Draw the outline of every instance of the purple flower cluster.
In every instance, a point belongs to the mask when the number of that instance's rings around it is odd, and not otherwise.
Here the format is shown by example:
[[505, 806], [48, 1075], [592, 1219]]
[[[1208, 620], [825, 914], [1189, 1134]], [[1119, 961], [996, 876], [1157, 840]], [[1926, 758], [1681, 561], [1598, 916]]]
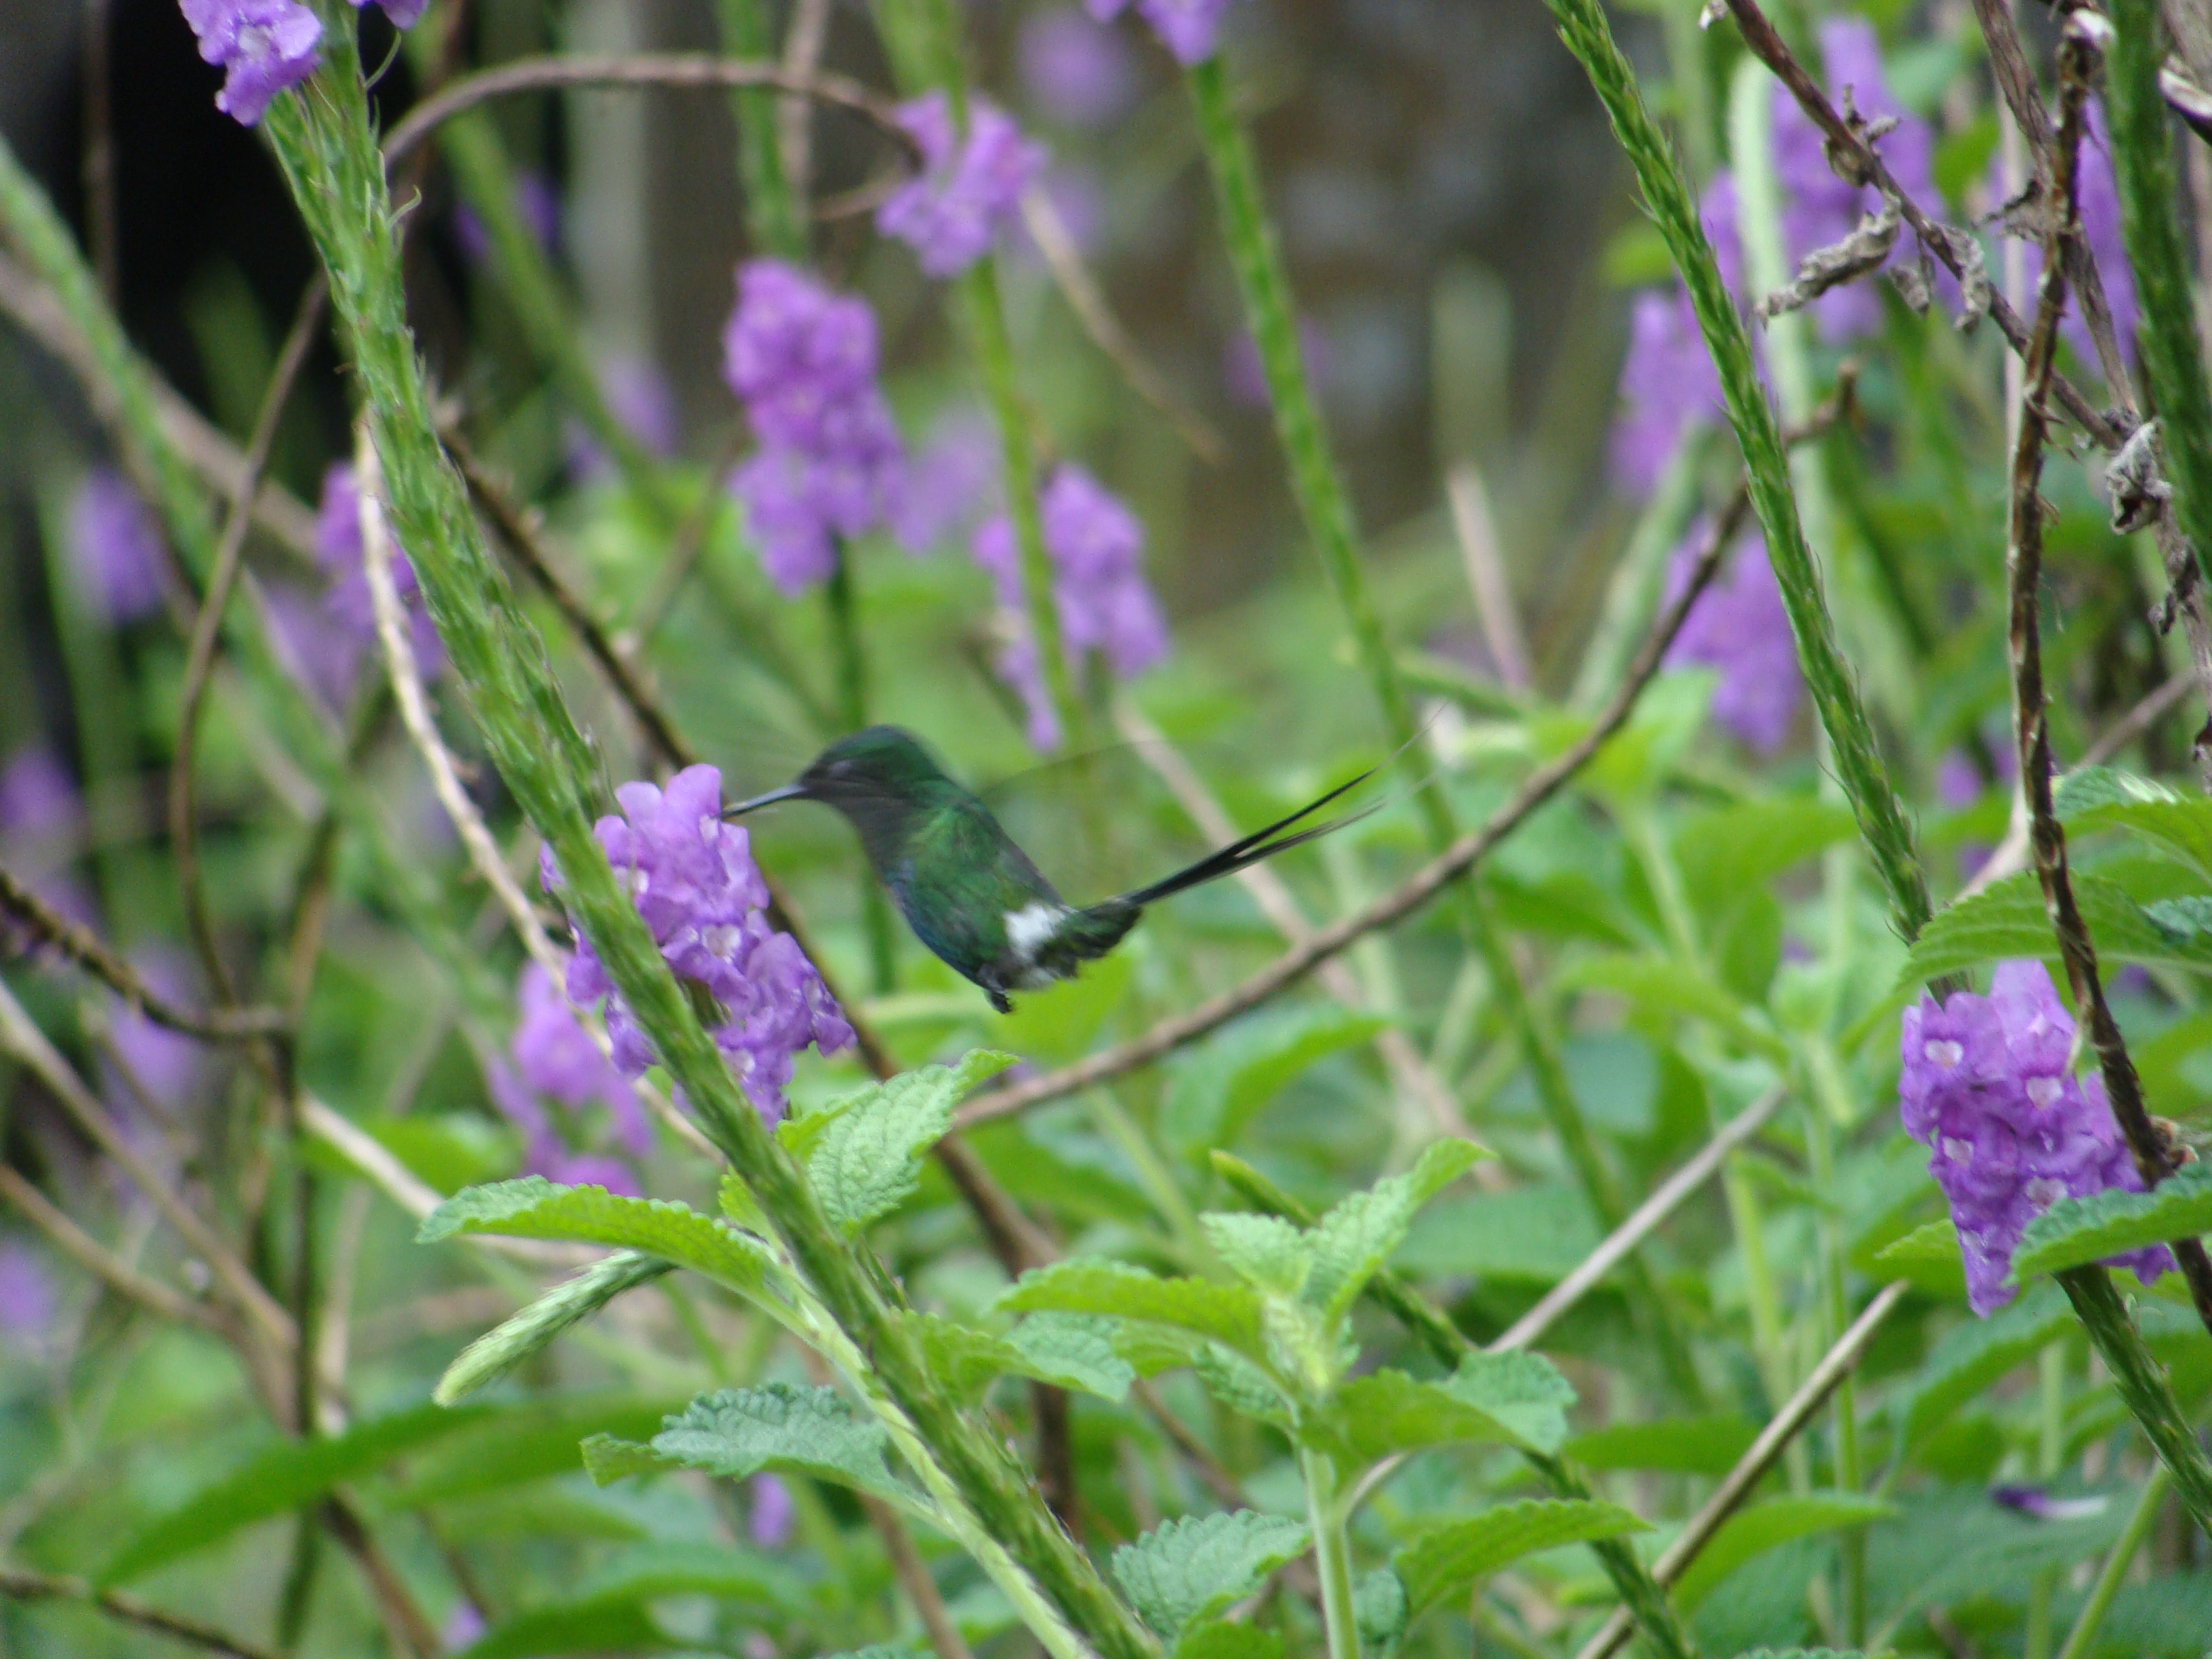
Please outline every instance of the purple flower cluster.
[[[2142, 1191], [2142, 1180], [2114, 1123], [2100, 1076], [2076, 1079], [2069, 1070], [2075, 1026], [2040, 962], [2010, 960], [1996, 968], [1990, 995], [1957, 992], [1939, 1006], [1928, 996], [1902, 1017], [1900, 1104], [1906, 1131], [1931, 1149], [1930, 1169], [1949, 1201], [1961, 1246], [1971, 1306], [1984, 1317], [2011, 1300], [2015, 1291], [2007, 1282], [2014, 1253], [2027, 1225], [2061, 1196], [2083, 1197], [2108, 1189]], [[2116, 1259], [2147, 1284], [2174, 1264], [2165, 1246], [2153, 1246]]]
[[[324, 598], [324, 612], [349, 653], [343, 679], [349, 685], [362, 652], [374, 648], [377, 635], [374, 607], [366, 574], [360, 522], [360, 498], [355, 471], [349, 464], [339, 463], [326, 471], [319, 508], [316, 548], [318, 560], [330, 581]], [[391, 568], [395, 586], [410, 619], [410, 644], [423, 675], [434, 678], [443, 666], [441, 642], [424, 608], [416, 573], [404, 552], [396, 550]]]
[[[1773, 137], [1776, 168], [1786, 200], [1783, 227], [1786, 250], [1793, 264], [1816, 248], [1839, 241], [1855, 229], [1862, 216], [1881, 205], [1878, 191], [1844, 182], [1827, 164], [1821, 133], [1785, 89], [1778, 84], [1773, 90]], [[1875, 28], [1861, 17], [1833, 17], [1819, 26], [1827, 86], [1838, 101], [1849, 87], [1856, 111], [1870, 123], [1888, 117], [1899, 125], [1877, 143], [1883, 160], [1905, 194], [1919, 203], [1939, 201], [1932, 171], [1935, 136], [1925, 123], [1903, 111], [1887, 87]], [[1883, 316], [1879, 295], [1869, 283], [1860, 280], [1831, 289], [1809, 307], [1826, 339], [1837, 343], [1875, 332]], [[1910, 237], [1901, 237], [1889, 264], [1911, 259]]]
[[155, 519], [131, 484], [114, 469], [100, 465], [86, 473], [72, 500], [68, 518], [68, 546], [77, 588], [111, 624], [138, 621], [158, 611], [163, 604], [163, 543]]
[[[756, 1108], [771, 1124], [781, 1118], [795, 1054], [811, 1043], [825, 1054], [851, 1045], [855, 1036], [817, 971], [791, 937], [772, 927], [766, 918], [768, 888], [751, 857], [747, 830], [722, 820], [719, 769], [701, 764], [678, 773], [664, 790], [640, 781], [616, 790], [625, 817], [601, 818], [595, 830], [611, 866], [626, 884], [672, 970], [711, 998], [721, 1016], [713, 1035]], [[616, 1070], [634, 1079], [656, 1062], [654, 1051], [586, 940], [569, 968], [568, 992], [580, 1004], [602, 1003]], [[557, 877], [549, 848], [542, 866], [549, 890]]]
[[[1753, 529], [1739, 539], [1724, 568], [1692, 606], [1665, 660], [1669, 666], [1701, 665], [1717, 669], [1719, 677], [1711, 708], [1713, 718], [1759, 755], [1771, 755], [1784, 746], [1806, 693], [1791, 629], [1759, 532]], [[1674, 556], [1668, 591], [1679, 594], [1694, 551], [1709, 532], [1699, 520]]]
[[226, 70], [226, 83], [216, 98], [216, 107], [246, 126], [257, 125], [276, 95], [308, 79], [318, 65], [323, 27], [313, 12], [297, 0], [181, 0], [182, 13], [197, 39], [202, 61]]
[[[1095, 650], [1118, 678], [1130, 678], [1158, 660], [1168, 648], [1164, 622], [1142, 571], [1144, 528], [1133, 514], [1085, 470], [1072, 463], [1057, 467], [1038, 497], [1044, 544], [1054, 570], [1054, 599], [1063, 644], [1071, 664], [1079, 667]], [[974, 559], [992, 578], [1010, 635], [997, 662], [1000, 673], [1021, 695], [1029, 712], [1029, 739], [1040, 750], [1055, 748], [1062, 737], [1036, 647], [1028, 629], [1017, 538], [1010, 519], [1001, 514], [979, 527], [971, 544]]]
[[[1620, 395], [1623, 408], [1612, 435], [1612, 470], [1620, 486], [1638, 499], [1650, 495], [1688, 427], [1720, 418], [1723, 409], [1717, 373], [1706, 352], [1687, 294], [1678, 283], [1668, 289], [1640, 291], [1632, 302], [1630, 345], [1620, 372]], [[1732, 177], [1724, 171], [1715, 174], [1700, 204], [1700, 218], [1714, 245], [1721, 273], [1732, 293], [1740, 288], [1741, 264]]]
[[1042, 148], [1025, 137], [1012, 117], [986, 100], [970, 100], [964, 137], [957, 131], [947, 97], [939, 90], [900, 106], [899, 120], [923, 153], [923, 171], [886, 198], [877, 215], [878, 229], [913, 246], [924, 273], [945, 279], [966, 270], [988, 251], [1000, 230], [1017, 212], [1021, 197], [1042, 171], [1046, 158]]
[[862, 300], [837, 295], [802, 271], [779, 261], [760, 258], [739, 267], [738, 305], [725, 331], [726, 380], [745, 407], [760, 447], [730, 476], [729, 487], [747, 509], [749, 525], [767, 573], [781, 591], [792, 597], [828, 579], [836, 567], [836, 538], [860, 535], [883, 520], [899, 496], [905, 466], [902, 442], [877, 384], [878, 344], [874, 316]]
[[[635, 1194], [639, 1189], [629, 1166], [616, 1158], [574, 1147], [597, 1144], [602, 1138], [601, 1127], [585, 1120], [594, 1103], [605, 1109], [605, 1133], [629, 1158], [642, 1159], [653, 1148], [652, 1127], [635, 1093], [582, 1027], [565, 993], [544, 968], [533, 962], [524, 969], [517, 990], [521, 1015], [509, 1045], [507, 1063], [496, 1063], [487, 1073], [495, 1104], [526, 1135], [526, 1169], [567, 1184], [592, 1184]], [[544, 1109], [546, 1098], [562, 1109], [557, 1115]]]
[[971, 533], [976, 519], [992, 500], [1000, 462], [1000, 440], [994, 427], [978, 410], [959, 409], [939, 420], [908, 468], [903, 487], [891, 508], [889, 528], [902, 547], [916, 555], [927, 553]]
[[1023, 25], [1018, 41], [1017, 59], [1021, 77], [1036, 112], [1049, 119], [1079, 127], [1097, 127], [1111, 121], [1126, 111], [1137, 94], [1137, 76], [1131, 53], [1121, 38], [1077, 9], [1034, 11]]
[[[1133, 0], [1135, 10], [1152, 28], [1178, 62], [1188, 68], [1212, 58], [1217, 48], [1219, 27], [1231, 0]], [[1085, 0], [1086, 9], [1094, 19], [1105, 22], [1132, 5], [1132, 0]]]

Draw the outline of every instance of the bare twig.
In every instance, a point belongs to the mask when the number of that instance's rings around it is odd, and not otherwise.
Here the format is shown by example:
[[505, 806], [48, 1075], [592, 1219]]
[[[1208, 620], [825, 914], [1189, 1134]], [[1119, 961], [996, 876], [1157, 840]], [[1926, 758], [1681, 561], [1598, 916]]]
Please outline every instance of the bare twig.
[[163, 1028], [212, 1042], [231, 1043], [283, 1030], [285, 1017], [278, 1011], [257, 1008], [229, 1008], [204, 1012], [173, 1004], [148, 985], [132, 967], [87, 927], [53, 910], [9, 870], [0, 866], [0, 908], [15, 919], [38, 941], [56, 949], [110, 987], [133, 1009]]
[[1480, 469], [1472, 461], [1461, 461], [1448, 469], [1445, 481], [1454, 529], [1462, 551], [1483, 635], [1500, 680], [1515, 693], [1527, 693], [1534, 684], [1528, 651], [1499, 546], [1489, 496]]
[[304, 294], [260, 405], [213, 569], [209, 573], [188, 650], [169, 793], [169, 826], [179, 890], [190, 933], [211, 990], [221, 1005], [234, 1005], [237, 997], [216, 941], [198, 862], [195, 763], [198, 720], [214, 660], [223, 615], [241, 567], [244, 542], [252, 521], [252, 503], [275, 441], [283, 413], [313, 341], [328, 288], [319, 270]]
[[1155, 1061], [1256, 1007], [1370, 933], [1391, 926], [1415, 911], [1467, 872], [1572, 777], [1626, 720], [1645, 684], [1656, 673], [1668, 646], [1717, 567], [1726, 540], [1715, 535], [1702, 550], [1681, 592], [1656, 621], [1613, 696], [1577, 744], [1539, 769], [1484, 823], [1463, 835], [1399, 887], [1300, 943], [1240, 986], [1159, 1024], [1143, 1035], [1060, 1070], [980, 1094], [954, 1113], [954, 1130], [1024, 1111]]
[[885, 1547], [899, 1583], [921, 1619], [937, 1659], [973, 1659], [927, 1567], [899, 1516], [882, 1499], [863, 1492], [860, 1502]]
[[163, 1321], [224, 1332], [229, 1328], [215, 1310], [137, 1272], [102, 1245], [12, 1165], [0, 1162], [0, 1194], [44, 1233], [55, 1246], [116, 1291]]
[[1497, 1352], [1527, 1347], [1634, 1249], [1716, 1170], [1725, 1158], [1760, 1127], [1785, 1097], [1783, 1090], [1770, 1091], [1730, 1121], [1698, 1153], [1668, 1178], [1565, 1279], [1502, 1334], [1486, 1346], [1489, 1352]]
[[2101, 765], [2146, 733], [2200, 683], [2194, 672], [2178, 672], [2142, 699], [2118, 720], [2083, 755], [2081, 765]]
[[[1652, 1565], [1652, 1576], [1661, 1585], [1674, 1584], [1726, 1521], [1857, 1364], [1880, 1324], [1909, 1291], [1909, 1283], [1898, 1280], [1881, 1291], [1771, 1421], [1713, 1494]], [[1577, 1659], [1608, 1659], [1629, 1637], [1633, 1626], [1626, 1610], [1617, 1610], [1580, 1652]]]
[[[805, 222], [812, 182], [812, 106], [808, 98], [787, 94], [776, 103], [777, 146], [799, 225]], [[796, 0], [787, 26], [781, 63], [784, 72], [796, 79], [813, 76], [817, 71], [826, 44], [831, 10], [829, 0]]]
[[[2039, 609], [2043, 547], [2043, 506], [2039, 490], [2058, 327], [2068, 291], [2062, 245], [2081, 234], [2075, 206], [2078, 154], [2094, 51], [2087, 32], [2070, 19], [2061, 39], [2061, 106], [2053, 151], [2053, 200], [2010, 477], [2007, 568], [2014, 726], [2030, 847], [2079, 1015], [2096, 1056], [2114, 1115], [2147, 1187], [2155, 1187], [2176, 1168], [2176, 1157], [2149, 1117], [2135, 1066], [2104, 996], [2096, 951], [2070, 884], [2065, 835], [2055, 815], [2050, 775], [2051, 758], [2041, 660]], [[2176, 1241], [2173, 1248], [2200, 1318], [2212, 1331], [2212, 1265], [2200, 1240]]]
[[1048, 191], [1040, 185], [1025, 192], [1021, 203], [1024, 222], [1079, 324], [1095, 345], [1114, 363], [1129, 386], [1164, 418], [1184, 442], [1206, 462], [1217, 466], [1226, 464], [1227, 448], [1218, 430], [1182, 400], [1143, 353], [1113, 310]]
[[125, 1593], [94, 1586], [79, 1578], [0, 1565], [0, 1596], [21, 1601], [64, 1600], [86, 1603], [121, 1621], [232, 1659], [277, 1659], [271, 1650], [252, 1645], [211, 1626], [164, 1611]]

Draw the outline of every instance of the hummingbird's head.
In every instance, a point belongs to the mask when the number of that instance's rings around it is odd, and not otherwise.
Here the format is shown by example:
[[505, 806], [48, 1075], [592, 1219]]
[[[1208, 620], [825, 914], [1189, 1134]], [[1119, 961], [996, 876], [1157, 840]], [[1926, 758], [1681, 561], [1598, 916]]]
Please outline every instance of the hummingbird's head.
[[732, 817], [778, 801], [805, 798], [831, 806], [858, 821], [888, 805], [908, 804], [945, 775], [921, 741], [902, 728], [878, 725], [846, 737], [824, 750], [792, 785], [725, 809], [724, 817]]

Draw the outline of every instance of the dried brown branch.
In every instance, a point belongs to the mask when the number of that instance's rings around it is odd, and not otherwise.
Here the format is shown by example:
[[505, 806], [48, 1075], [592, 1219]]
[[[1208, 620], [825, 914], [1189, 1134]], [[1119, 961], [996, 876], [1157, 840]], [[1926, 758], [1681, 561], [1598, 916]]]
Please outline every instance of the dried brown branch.
[[1053, 1073], [981, 1093], [954, 1113], [954, 1130], [1018, 1113], [1152, 1063], [1265, 1002], [1361, 939], [1413, 914], [1462, 877], [1572, 777], [1624, 724], [1692, 605], [1717, 569], [1726, 541], [1715, 535], [1701, 550], [1681, 592], [1657, 618], [1610, 701], [1578, 742], [1532, 775], [1508, 802], [1393, 890], [1300, 943], [1242, 984], [1158, 1025], [1146, 1034]]
[[[1662, 1586], [1674, 1584], [1726, 1521], [1857, 1364], [1879, 1326], [1911, 1287], [1903, 1280], [1885, 1286], [1826, 1353], [1804, 1382], [1778, 1413], [1711, 1496], [1652, 1565], [1652, 1576]], [[1577, 1656], [1577, 1659], [1608, 1659], [1628, 1638], [1634, 1626], [1626, 1609], [1618, 1609]]]
[[232, 1659], [277, 1659], [273, 1651], [250, 1644], [210, 1625], [166, 1612], [126, 1593], [94, 1586], [79, 1578], [0, 1565], [0, 1596], [20, 1601], [60, 1600], [86, 1603], [121, 1621]]
[[283, 1030], [286, 1022], [280, 1011], [255, 1008], [230, 1008], [205, 1012], [177, 1006], [149, 986], [132, 967], [87, 927], [56, 912], [4, 866], [0, 866], [0, 907], [39, 942], [57, 950], [107, 985], [133, 1009], [163, 1028], [211, 1042], [229, 1043]]
[[881, 1499], [863, 1492], [860, 1501], [884, 1546], [897, 1580], [920, 1618], [937, 1659], [972, 1659], [972, 1655], [927, 1567], [899, 1516]]
[[[2044, 509], [2040, 492], [2058, 328], [2069, 289], [2061, 246], [2081, 235], [2075, 203], [2078, 155], [2094, 51], [2090, 33], [2074, 18], [2062, 33], [2060, 113], [2054, 140], [2052, 206], [2010, 472], [2007, 568], [2014, 727], [2031, 852], [2078, 1012], [2097, 1059], [2112, 1112], [2147, 1187], [2155, 1187], [2178, 1166], [2176, 1154], [2149, 1117], [2135, 1066], [2104, 996], [2095, 947], [2071, 888], [2065, 835], [2053, 810], [2051, 748], [2041, 658], [2039, 608], [2042, 567]], [[2212, 1331], [2212, 1265], [2200, 1240], [2186, 1239], [2172, 1245], [2201, 1321]]]

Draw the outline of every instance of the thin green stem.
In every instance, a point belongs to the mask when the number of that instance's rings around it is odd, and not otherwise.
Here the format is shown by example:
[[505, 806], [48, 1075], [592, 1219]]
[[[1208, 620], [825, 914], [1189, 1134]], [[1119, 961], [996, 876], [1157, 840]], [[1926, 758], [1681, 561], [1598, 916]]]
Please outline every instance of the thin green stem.
[[1316, 1573], [1320, 1582], [1328, 1659], [1360, 1659], [1350, 1556], [1343, 1508], [1337, 1489], [1337, 1473], [1331, 1457], [1303, 1446], [1299, 1452], [1299, 1467], [1307, 1493]]
[[[2065, 1344], [2055, 1341], [2045, 1347], [2039, 1358], [2039, 1437], [2037, 1474], [2039, 1480], [2046, 1484], [2056, 1478], [2063, 1466], [2065, 1434]], [[2056, 1568], [2046, 1568], [2038, 1573], [2031, 1585], [2023, 1644], [2023, 1659], [2050, 1659], [2053, 1638], [2052, 1607], [2060, 1578]]]
[[889, 1277], [838, 1231], [797, 1164], [768, 1133], [703, 1030], [591, 830], [599, 799], [598, 757], [569, 713], [540, 639], [487, 546], [431, 419], [426, 376], [407, 327], [395, 227], [353, 42], [350, 9], [324, 0], [325, 64], [302, 93], [280, 98], [264, 124], [296, 204], [330, 274], [343, 338], [385, 472], [393, 525], [414, 560], [428, 605], [495, 767], [553, 854], [569, 911], [693, 1110], [754, 1194], [790, 1257], [853, 1350], [867, 1357], [866, 1377], [900, 1413], [978, 1521], [980, 1539], [1025, 1571], [1103, 1659], [1153, 1659], [1158, 1645], [1038, 1499], [1032, 1479], [1001, 1443], [939, 1387], [896, 1307]]
[[2212, 396], [2196, 329], [2191, 283], [2180, 227], [2168, 111], [2158, 85], [2164, 52], [2157, 0], [2114, 0], [2109, 9], [2115, 36], [2106, 54], [2106, 94], [2110, 108], [2112, 147], [2121, 199], [2124, 240], [2141, 295], [2141, 348], [2153, 403], [2160, 413], [2161, 446], [2176, 494], [2174, 507], [2203, 572], [2212, 575]]
[[2212, 1465], [2181, 1412], [2164, 1369], [2149, 1352], [2106, 1267], [2094, 1267], [2063, 1271], [2057, 1276], [2126, 1405], [2172, 1477], [2184, 1505], [2208, 1536], [2212, 1536]]
[[2172, 1475], [2162, 1462], [2153, 1467], [2126, 1524], [2103, 1563], [2057, 1659], [2088, 1659], [2104, 1619], [2153, 1527], [2172, 1485]]
[[[869, 725], [868, 665], [860, 622], [850, 547], [841, 542], [836, 548], [834, 568], [823, 593], [836, 662], [837, 708], [844, 732], [858, 732]], [[858, 873], [864, 932], [869, 950], [872, 989], [879, 996], [896, 989], [896, 946], [890, 911], [881, 886], [865, 866]]]
[[[805, 262], [808, 240], [787, 174], [778, 128], [776, 94], [766, 88], [742, 88], [732, 91], [732, 110], [738, 133], [738, 164], [749, 232], [758, 252], [793, 263]], [[766, 7], [761, 0], [716, 0], [723, 49], [726, 56], [765, 62], [775, 56]]]
[[[1832, 1112], [1847, 1103], [1838, 1070], [1825, 1039], [1817, 1039], [1805, 1068], [1812, 1086], [1806, 1091], [1804, 1122], [1808, 1171], [1819, 1201], [1815, 1220], [1824, 1349], [1832, 1346], [1850, 1323], [1843, 1237], [1836, 1201], [1836, 1165]], [[1863, 1644], [1868, 1618], [1866, 1538], [1863, 1528], [1850, 1528], [1839, 1538], [1844, 1639], [1850, 1646]], [[1834, 1484], [1840, 1491], [1858, 1492], [1865, 1483], [1853, 1376], [1839, 1382], [1833, 1403]]]
[[1640, 191], [1686, 287], [1705, 344], [1718, 369], [1726, 410], [1744, 459], [1749, 490], [1796, 639], [1802, 672], [1833, 749], [1833, 763], [1901, 934], [1914, 939], [1932, 912], [1926, 885], [1903, 805], [1891, 787], [1863, 701], [1838, 644], [1820, 576], [1801, 524], [1778, 424], [1760, 383], [1744, 320], [1724, 283], [1680, 162], [1645, 105], [1632, 70], [1615, 40], [1601, 0], [1547, 0], [1569, 50], [1582, 63], [1638, 179]]

